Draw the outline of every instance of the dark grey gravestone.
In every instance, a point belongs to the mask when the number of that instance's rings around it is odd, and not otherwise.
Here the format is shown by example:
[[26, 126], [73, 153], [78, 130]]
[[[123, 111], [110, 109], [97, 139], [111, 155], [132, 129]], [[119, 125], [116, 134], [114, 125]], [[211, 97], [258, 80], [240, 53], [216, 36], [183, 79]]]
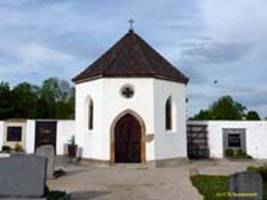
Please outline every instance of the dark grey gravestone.
[[2, 198], [6, 199], [9, 198], [13, 199], [20, 198], [41, 198], [44, 194], [46, 179], [46, 174], [47, 158], [39, 157], [35, 155], [26, 155], [24, 156], [17, 156], [9, 158], [0, 159], [0, 199]]
[[229, 192], [232, 192], [234, 196], [230, 197], [229, 200], [262, 200], [263, 198], [263, 184], [262, 179], [260, 174], [255, 172], [240, 172], [242, 173], [237, 173], [231, 176], [229, 180]]
[[47, 168], [47, 178], [53, 178], [53, 175], [55, 167], [55, 151], [53, 146], [51, 145], [45, 145], [38, 147], [36, 150], [36, 155], [44, 157], [48, 159]]

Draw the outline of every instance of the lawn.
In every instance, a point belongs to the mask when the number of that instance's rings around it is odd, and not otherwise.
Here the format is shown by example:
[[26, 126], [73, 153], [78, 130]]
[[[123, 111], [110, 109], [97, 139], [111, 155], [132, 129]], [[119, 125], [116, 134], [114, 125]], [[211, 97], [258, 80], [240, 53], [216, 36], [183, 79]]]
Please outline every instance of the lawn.
[[[220, 193], [221, 194], [228, 192], [228, 181], [229, 177], [227, 176], [219, 176], [201, 175], [197, 175], [192, 177], [191, 178], [192, 184], [197, 188], [200, 194], [204, 196], [204, 200], [227, 200], [228, 198], [222, 195], [220, 197]], [[267, 183], [265, 180], [264, 185], [264, 200], [267, 200]]]
[[218, 194], [220, 194], [224, 193], [228, 191], [228, 181], [229, 177], [227, 176], [216, 176], [202, 175], [199, 175], [191, 177], [192, 184], [198, 189], [199, 193], [205, 197], [204, 200], [227, 200], [227, 197], [219, 197]]

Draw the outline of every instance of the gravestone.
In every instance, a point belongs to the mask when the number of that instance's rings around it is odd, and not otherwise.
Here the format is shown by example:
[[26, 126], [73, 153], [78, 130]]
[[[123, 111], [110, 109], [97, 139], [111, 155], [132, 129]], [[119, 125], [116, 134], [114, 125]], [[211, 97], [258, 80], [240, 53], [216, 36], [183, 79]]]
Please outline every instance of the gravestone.
[[39, 199], [44, 195], [45, 189], [46, 178], [46, 174], [47, 158], [39, 157], [35, 155], [26, 155], [24, 156], [17, 156], [9, 158], [0, 159], [0, 199], [17, 199], [21, 198], [26, 199], [30, 198]]
[[262, 200], [263, 198], [263, 184], [262, 179], [260, 174], [255, 172], [242, 172], [234, 174], [230, 177], [229, 182], [229, 192], [233, 194], [234, 195], [228, 199], [230, 200]]
[[47, 168], [47, 178], [53, 178], [53, 176], [55, 165], [55, 151], [53, 146], [51, 145], [45, 145], [38, 147], [36, 150], [36, 155], [44, 157], [48, 159]]

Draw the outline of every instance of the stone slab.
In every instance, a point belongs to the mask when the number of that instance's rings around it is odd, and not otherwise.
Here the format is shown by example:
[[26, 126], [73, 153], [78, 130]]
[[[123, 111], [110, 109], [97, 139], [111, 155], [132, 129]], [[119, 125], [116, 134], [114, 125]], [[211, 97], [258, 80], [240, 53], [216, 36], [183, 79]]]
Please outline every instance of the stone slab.
[[47, 158], [39, 157], [35, 155], [26, 155], [24, 156], [18, 156], [7, 158], [0, 159], [0, 197], [36, 197], [38, 198], [43, 196], [44, 194], [46, 179], [46, 172]]
[[262, 200], [263, 196], [263, 182], [260, 174], [255, 172], [240, 172], [230, 176], [229, 183], [229, 192], [233, 192], [235, 196], [230, 197], [229, 200]]
[[47, 166], [47, 178], [53, 178], [54, 171], [55, 167], [55, 151], [53, 146], [51, 145], [43, 145], [39, 147], [36, 150], [36, 155], [39, 156], [44, 157], [48, 159]]

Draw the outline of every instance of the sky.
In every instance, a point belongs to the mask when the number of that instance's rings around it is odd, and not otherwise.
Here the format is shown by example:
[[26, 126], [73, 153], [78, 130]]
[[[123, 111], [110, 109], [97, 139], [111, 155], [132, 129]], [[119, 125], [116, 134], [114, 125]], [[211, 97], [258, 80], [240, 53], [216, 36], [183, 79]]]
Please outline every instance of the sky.
[[[191, 79], [186, 90], [189, 101], [187, 107], [187, 116], [192, 116], [201, 109], [205, 109], [221, 96], [230, 95], [236, 100], [247, 106], [248, 110], [257, 110], [263, 118], [267, 115], [267, 0], [141, 0], [74, 0], [6, 0], [0, 2], [0, 81], [7, 81], [13, 86], [24, 81], [39, 84], [48, 77], [56, 77], [69, 80], [88, 66], [123, 36], [129, 29], [129, 19], [134, 18], [134, 30], [160, 53]], [[218, 81], [217, 85], [213, 81]]]

